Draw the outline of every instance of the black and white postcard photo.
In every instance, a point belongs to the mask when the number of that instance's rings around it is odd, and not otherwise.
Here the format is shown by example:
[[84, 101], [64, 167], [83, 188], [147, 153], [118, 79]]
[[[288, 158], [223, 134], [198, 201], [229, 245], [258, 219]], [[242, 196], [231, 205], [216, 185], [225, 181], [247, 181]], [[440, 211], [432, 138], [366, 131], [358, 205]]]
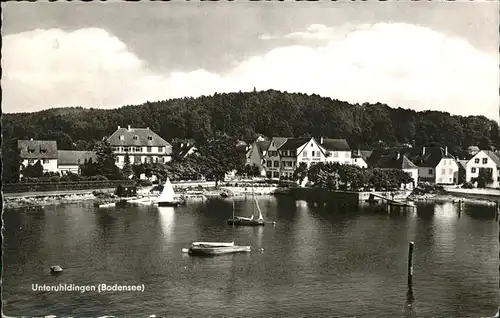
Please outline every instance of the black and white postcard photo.
[[500, 2], [492, 0], [458, 1], [291, 1], [214, 1], [190, 0], [115, 2], [9, 1], [2, 3], [1, 87], [2, 275], [2, 318], [91, 318], [244, 317], [248, 318], [357, 317], [500, 318], [500, 13]]

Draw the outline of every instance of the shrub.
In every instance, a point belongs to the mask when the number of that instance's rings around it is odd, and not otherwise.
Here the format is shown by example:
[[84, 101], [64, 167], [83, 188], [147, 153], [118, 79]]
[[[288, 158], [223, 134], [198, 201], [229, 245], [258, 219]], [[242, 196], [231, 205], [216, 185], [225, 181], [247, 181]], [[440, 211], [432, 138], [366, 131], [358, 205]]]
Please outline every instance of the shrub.
[[137, 183], [138, 186], [145, 187], [151, 186], [154, 184], [151, 181], [146, 179], [147, 180], [138, 180]]
[[469, 189], [474, 188], [474, 185], [470, 182], [465, 182], [462, 186], [462, 188]]

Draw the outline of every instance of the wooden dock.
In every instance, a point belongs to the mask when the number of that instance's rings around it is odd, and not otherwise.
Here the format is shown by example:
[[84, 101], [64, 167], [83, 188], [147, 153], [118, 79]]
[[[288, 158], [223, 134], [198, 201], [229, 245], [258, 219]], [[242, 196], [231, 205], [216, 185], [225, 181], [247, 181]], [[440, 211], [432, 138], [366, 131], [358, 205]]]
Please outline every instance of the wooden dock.
[[376, 194], [370, 194], [370, 196], [368, 200], [366, 201], [371, 202], [378, 202], [378, 200], [376, 198], [383, 200], [381, 201], [384, 202], [389, 206], [406, 207], [410, 207], [414, 208], [416, 206], [412, 203], [407, 202], [403, 201], [400, 201], [388, 198], [387, 197]]

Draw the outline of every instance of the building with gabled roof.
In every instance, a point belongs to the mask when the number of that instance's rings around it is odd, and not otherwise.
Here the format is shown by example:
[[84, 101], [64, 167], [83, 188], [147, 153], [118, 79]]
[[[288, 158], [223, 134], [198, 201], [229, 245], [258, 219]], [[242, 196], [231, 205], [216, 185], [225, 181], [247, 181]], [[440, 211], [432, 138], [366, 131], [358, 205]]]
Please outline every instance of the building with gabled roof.
[[80, 174], [80, 165], [82, 165], [86, 162], [91, 161], [95, 163], [97, 160], [97, 154], [93, 151], [85, 151], [63, 150], [58, 150], [58, 169], [62, 176], [63, 174], [71, 173]]
[[319, 140], [319, 143], [323, 150], [326, 158], [326, 162], [336, 162], [342, 164], [353, 164], [351, 156], [351, 150], [349, 145], [345, 139], [340, 139], [324, 138], [322, 136]]
[[407, 189], [411, 189], [415, 187], [418, 183], [418, 179], [419, 167], [417, 166], [409, 159], [403, 154], [402, 156], [399, 152], [395, 155], [385, 155], [379, 156], [375, 162], [373, 162], [372, 167], [376, 168], [385, 169], [396, 169], [401, 170], [409, 174], [414, 181], [410, 184], [402, 184], [401, 187]]
[[260, 172], [262, 176], [266, 176], [265, 165], [265, 158], [269, 147], [272, 141], [267, 140], [263, 140], [257, 139], [250, 147], [246, 154], [246, 165], [254, 165], [258, 167]]
[[479, 150], [471, 159], [466, 162], [465, 167], [465, 181], [470, 183], [473, 179], [478, 177], [480, 169], [484, 169], [488, 170], [491, 175], [493, 182], [486, 185], [489, 187], [494, 187], [496, 188], [500, 186], [500, 152], [495, 152], [491, 150]]
[[131, 128], [130, 125], [126, 128], [119, 127], [107, 140], [113, 148], [113, 151], [116, 156], [116, 164], [119, 168], [123, 168], [126, 154], [128, 154], [131, 164], [152, 163], [165, 163], [171, 161], [172, 151], [172, 145], [148, 128]]
[[57, 172], [58, 168], [57, 164], [58, 158], [57, 141], [41, 140], [35, 140], [31, 139], [29, 140], [18, 140], [17, 145], [21, 161], [22, 168], [29, 165], [33, 165], [39, 160], [43, 167], [43, 172]]
[[424, 182], [428, 182], [438, 184], [458, 184], [458, 179], [459, 167], [457, 161], [453, 155], [449, 153], [447, 147], [423, 147], [419, 149], [417, 147], [407, 151], [405, 154], [413, 163], [419, 167], [419, 181]]
[[267, 178], [274, 179], [278, 179], [280, 176], [280, 157], [278, 149], [290, 138], [288, 137], [271, 137], [270, 143], [264, 156], [264, 162], [263, 162], [265, 170], [265, 174]]

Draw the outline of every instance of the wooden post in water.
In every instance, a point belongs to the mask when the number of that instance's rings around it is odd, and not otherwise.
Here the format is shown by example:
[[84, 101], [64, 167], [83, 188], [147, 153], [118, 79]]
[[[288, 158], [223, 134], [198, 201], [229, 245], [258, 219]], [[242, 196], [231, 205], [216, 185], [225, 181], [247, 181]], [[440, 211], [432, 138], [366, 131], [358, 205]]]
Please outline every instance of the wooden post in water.
[[413, 266], [413, 256], [414, 242], [412, 241], [409, 242], [408, 259], [408, 287], [411, 288], [412, 284]]

